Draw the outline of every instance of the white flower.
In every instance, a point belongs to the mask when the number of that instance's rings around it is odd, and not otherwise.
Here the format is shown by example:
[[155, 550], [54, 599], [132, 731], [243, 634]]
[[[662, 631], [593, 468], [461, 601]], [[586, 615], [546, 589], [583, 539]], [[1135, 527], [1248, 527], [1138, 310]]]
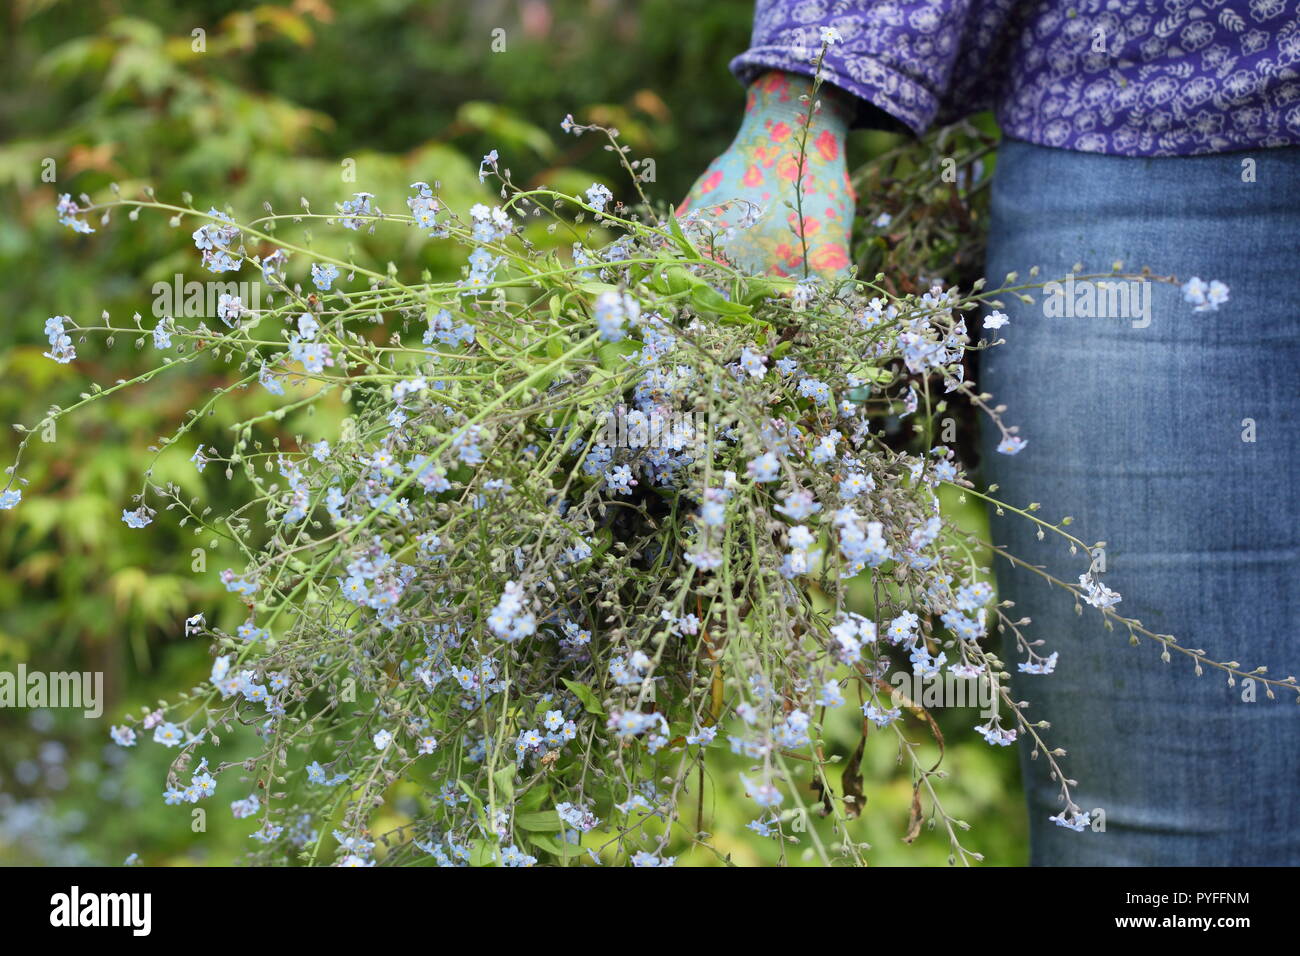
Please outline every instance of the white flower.
[[1217, 310], [1218, 306], [1228, 302], [1230, 288], [1224, 283], [1218, 280], [1212, 280], [1208, 283], [1196, 276], [1192, 276], [1181, 288], [1185, 301], [1195, 306], [1194, 311], [1200, 312]]
[[1123, 599], [1119, 593], [1110, 589], [1101, 582], [1094, 579], [1090, 571], [1079, 576], [1079, 585], [1085, 591], [1084, 600], [1093, 607], [1104, 609], [1110, 608], [1119, 603]]

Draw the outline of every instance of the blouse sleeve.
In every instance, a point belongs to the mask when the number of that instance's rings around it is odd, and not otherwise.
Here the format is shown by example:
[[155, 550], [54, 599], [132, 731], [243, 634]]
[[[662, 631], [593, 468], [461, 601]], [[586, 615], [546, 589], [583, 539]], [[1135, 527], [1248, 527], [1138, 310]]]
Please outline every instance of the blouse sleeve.
[[[824, 79], [889, 115], [919, 135], [938, 117], [944, 119], [969, 111], [946, 101], [959, 62], [963, 69], [984, 59], [969, 41], [985, 39], [993, 35], [985, 15], [978, 24], [971, 24], [973, 0], [757, 0], [750, 48], [731, 62], [731, 70], [745, 83], [764, 70], [777, 69], [809, 75], [814, 71], [810, 60], [822, 46], [822, 28], [834, 28], [842, 39], [828, 47], [823, 66]], [[857, 125], [868, 125], [869, 109], [859, 115]], [[960, 85], [970, 88], [970, 76]]]

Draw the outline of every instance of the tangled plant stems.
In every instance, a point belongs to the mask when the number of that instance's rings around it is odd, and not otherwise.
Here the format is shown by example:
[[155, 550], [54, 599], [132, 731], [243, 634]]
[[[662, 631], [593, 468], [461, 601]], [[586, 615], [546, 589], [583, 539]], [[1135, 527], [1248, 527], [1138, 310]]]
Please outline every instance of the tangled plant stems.
[[[918, 452], [896, 451], [880, 435], [884, 417], [934, 414], [956, 393], [985, 411], [1009, 455], [1026, 444], [962, 374], [963, 352], [993, 344], [966, 319], [1029, 285], [891, 295], [877, 281], [769, 278], [729, 265], [709, 218], [635, 215], [597, 185], [582, 199], [515, 186], [491, 153], [481, 172], [501, 179], [502, 204], [457, 217], [429, 184], [415, 183], [404, 215], [387, 214], [364, 192], [329, 214], [268, 215], [249, 221], [146, 198], [59, 202], [63, 221], [83, 233], [118, 209], [161, 212], [189, 225], [206, 269], [225, 275], [255, 268], [271, 293], [259, 309], [225, 296], [217, 329], [165, 318], [156, 325], [47, 321], [51, 359], [68, 363], [90, 335], [149, 337], [163, 364], [50, 411], [43, 424], [201, 362], [225, 366], [228, 382], [156, 447], [245, 485], [242, 507], [221, 516], [146, 473], [122, 520], [144, 529], [164, 510], [199, 534], [225, 539], [247, 559], [220, 579], [248, 605], [247, 622], [229, 634], [194, 614], [184, 629], [213, 643], [210, 682], [110, 731], [124, 748], [146, 736], [177, 751], [163, 797], [171, 805], [211, 800], [219, 784], [253, 828], [254, 861], [363, 866], [434, 859], [439, 865], [670, 864], [669, 841], [711, 842], [692, 803], [711, 755], [725, 747], [749, 761], [740, 782], [755, 806], [750, 828], [786, 841], [811, 789], [835, 824], [831, 843], [808, 830], [821, 862], [865, 862], [848, 822], [860, 810], [820, 741], [827, 710], [860, 708], [862, 732], [886, 737], [912, 765], [914, 838], [926, 814], [949, 835], [953, 860], [981, 859], [958, 839], [965, 824], [949, 814], [901, 714], [922, 709], [890, 698], [889, 674], [950, 672], [991, 686], [1000, 712], [974, 728], [993, 746], [1027, 736], [1060, 786], [1059, 824], [1081, 830], [1089, 822], [1054, 751], [1007, 690], [1007, 663], [982, 642], [993, 630], [1014, 633], [1021, 671], [1049, 675], [1056, 663], [993, 596], [975, 557], [985, 544], [943, 520], [936, 491], [944, 483], [1014, 512], [1086, 556], [1091, 547], [1058, 523], [975, 490], [952, 451], [920, 434]], [[460, 281], [410, 281], [279, 238], [285, 227], [315, 221], [346, 230], [413, 229], [468, 250]], [[1204, 666], [1295, 692], [1297, 685], [1206, 656], [1117, 613], [1119, 597], [1085, 571], [1074, 584], [1034, 568], [1104, 620]], [[237, 423], [229, 448], [195, 446], [186, 436], [219, 402], [246, 388], [283, 398], [278, 409]], [[350, 411], [338, 435], [282, 449], [277, 423], [332, 396]], [[382, 834], [370, 826], [399, 780], [419, 788], [418, 808]], [[541, 252], [522, 232], [532, 222], [573, 234], [572, 257]], [[868, 574], [877, 598], [870, 618], [846, 607], [849, 579]], [[255, 726], [261, 742], [252, 753], [222, 754], [222, 738], [239, 724]], [[23, 436], [0, 506], [18, 506], [21, 456], [36, 427]], [[1198, 283], [1187, 292], [1204, 304], [1227, 289]], [[599, 248], [588, 220], [618, 236]]]

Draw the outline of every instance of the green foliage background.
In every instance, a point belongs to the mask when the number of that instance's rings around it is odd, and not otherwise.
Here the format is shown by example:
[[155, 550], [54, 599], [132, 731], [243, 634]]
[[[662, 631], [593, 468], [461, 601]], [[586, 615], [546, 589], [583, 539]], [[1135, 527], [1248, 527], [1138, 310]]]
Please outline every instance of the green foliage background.
[[[564, 114], [617, 127], [636, 155], [655, 159], [654, 197], [675, 201], [734, 134], [744, 97], [725, 64], [747, 45], [753, 6], [733, 0], [289, 0], [280, 3], [10, 0], [0, 30], [0, 403], [0, 421], [34, 423], [51, 402], [69, 407], [90, 384], [138, 375], [150, 356], [87, 344], [78, 362], [62, 367], [44, 358], [43, 320], [53, 314], [152, 318], [153, 282], [200, 277], [189, 237], [158, 216], [110, 224], [91, 236], [76, 236], [54, 220], [57, 193], [100, 195], [114, 181], [129, 195], [151, 185], [166, 202], [189, 190], [197, 204], [289, 210], [305, 195], [318, 211], [363, 189], [395, 209], [413, 180], [441, 181], [444, 198], [463, 206], [491, 198], [476, 176], [479, 156], [496, 147], [517, 181], [579, 191], [598, 179], [620, 190], [617, 167], [595, 136], [574, 139], [558, 131]], [[233, 628], [242, 615], [216, 579], [221, 568], [241, 563], [162, 516], [145, 532], [129, 531], [119, 518], [164, 426], [204, 400], [217, 380], [192, 373], [89, 408], [55, 436], [30, 445], [23, 504], [0, 515], [0, 669], [102, 670], [107, 699], [103, 718], [93, 721], [67, 711], [0, 710], [0, 864], [119, 864], [132, 852], [149, 864], [235, 863], [248, 845], [247, 830], [224, 807], [246, 794], [224, 787], [209, 806], [207, 833], [191, 833], [189, 808], [161, 805], [167, 752], [150, 742], [125, 752], [107, 741], [110, 722], [204, 678], [210, 662], [206, 649], [183, 638], [183, 618], [199, 610]], [[972, 740], [973, 710], [939, 714], [947, 745], [945, 803], [976, 828], [966, 841], [996, 865], [1025, 861], [1024, 828], [1013, 753]], [[947, 837], [927, 831], [912, 846], [903, 845], [912, 790], [887, 740], [865, 748], [866, 806], [859, 825], [877, 864], [934, 865], [947, 860]], [[779, 863], [781, 848], [742, 829], [755, 807], [732, 786], [736, 770], [721, 757], [706, 784], [703, 823], [724, 857], [746, 865]], [[462, 265], [443, 245], [394, 232], [377, 236], [317, 235], [317, 247], [343, 254], [350, 239], [363, 257], [446, 278]], [[159, 458], [154, 474], [223, 505], [234, 501], [220, 475], [198, 475], [181, 454]], [[284, 422], [283, 435], [330, 436], [337, 410]], [[849, 755], [861, 729], [844, 708], [830, 726], [835, 752]], [[887, 133], [857, 133], [850, 159], [859, 162], [899, 144]], [[206, 420], [195, 441], [224, 445], [233, 407]], [[401, 821], [403, 783], [376, 826]], [[0, 460], [12, 461], [16, 432], [0, 431]], [[979, 526], [979, 509], [950, 502], [952, 514]], [[694, 849], [682, 862], [716, 865], [721, 859]], [[804, 863], [803, 846], [787, 846], [785, 862]], [[249, 395], [243, 408], [272, 407], [266, 397]], [[504, 30], [504, 51], [492, 50], [495, 29]], [[860, 195], [865, 214], [878, 196]]]

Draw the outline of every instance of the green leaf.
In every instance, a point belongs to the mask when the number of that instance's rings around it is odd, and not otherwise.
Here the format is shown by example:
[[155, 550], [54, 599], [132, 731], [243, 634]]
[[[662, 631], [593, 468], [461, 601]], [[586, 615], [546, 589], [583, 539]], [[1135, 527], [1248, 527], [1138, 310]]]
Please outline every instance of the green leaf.
[[601, 366], [608, 371], [613, 372], [625, 371], [628, 367], [628, 363], [624, 360], [625, 356], [633, 355], [639, 353], [643, 348], [642, 343], [626, 339], [619, 342], [604, 343], [598, 346], [597, 355]]
[[546, 351], [547, 357], [553, 360], [560, 358], [572, 343], [567, 336], [561, 334], [557, 334], [548, 337], [546, 341]]
[[514, 794], [514, 781], [516, 770], [515, 766], [511, 765], [497, 770], [493, 776], [496, 792], [501, 803], [512, 803]]
[[653, 273], [650, 283], [652, 288], [661, 295], [670, 296], [675, 296], [686, 292], [697, 285], [706, 284], [704, 280], [694, 275], [682, 266], [678, 265], [673, 265]]
[[686, 257], [693, 260], [702, 260], [703, 256], [693, 245], [683, 231], [674, 213], [670, 212], [669, 217], [669, 229], [673, 239]]
[[723, 316], [732, 316], [749, 315], [749, 308], [743, 304], [728, 300], [720, 293], [705, 283], [692, 288], [690, 298], [698, 310], [713, 312]]
[[619, 291], [619, 287], [613, 284], [592, 280], [584, 280], [576, 283], [578, 289], [582, 292], [589, 295], [594, 298], [605, 292], [615, 292]]
[[527, 838], [530, 843], [538, 848], [556, 856], [565, 857], [576, 855], [578, 848], [571, 845], [566, 845], [551, 837], [531, 832]]
[[547, 787], [543, 785], [539, 785], [532, 788], [516, 801], [516, 814], [524, 814], [538, 810], [547, 800], [549, 795]]
[[860, 403], [868, 401], [872, 390], [872, 385], [882, 388], [890, 384], [894, 379], [894, 374], [890, 369], [867, 365], [862, 365], [849, 368], [848, 373], [873, 384], [852, 389], [846, 394], [849, 401]]
[[475, 808], [476, 815], [480, 822], [486, 822], [487, 816], [482, 800], [466, 782], [458, 779], [457, 784], [462, 791], [469, 797], [471, 805]]
[[745, 287], [743, 291], [737, 298], [739, 302], [751, 307], [760, 303], [768, 298], [778, 298], [792, 290], [795, 284], [794, 280], [771, 278], [750, 278], [745, 280]]
[[579, 682], [563, 679], [565, 685], [583, 704], [586, 712], [598, 716], [604, 716], [605, 712], [597, 700], [595, 695], [590, 687]]
[[556, 810], [523, 813], [517, 813], [514, 819], [515, 825], [521, 829], [531, 832], [559, 832], [564, 826]]

